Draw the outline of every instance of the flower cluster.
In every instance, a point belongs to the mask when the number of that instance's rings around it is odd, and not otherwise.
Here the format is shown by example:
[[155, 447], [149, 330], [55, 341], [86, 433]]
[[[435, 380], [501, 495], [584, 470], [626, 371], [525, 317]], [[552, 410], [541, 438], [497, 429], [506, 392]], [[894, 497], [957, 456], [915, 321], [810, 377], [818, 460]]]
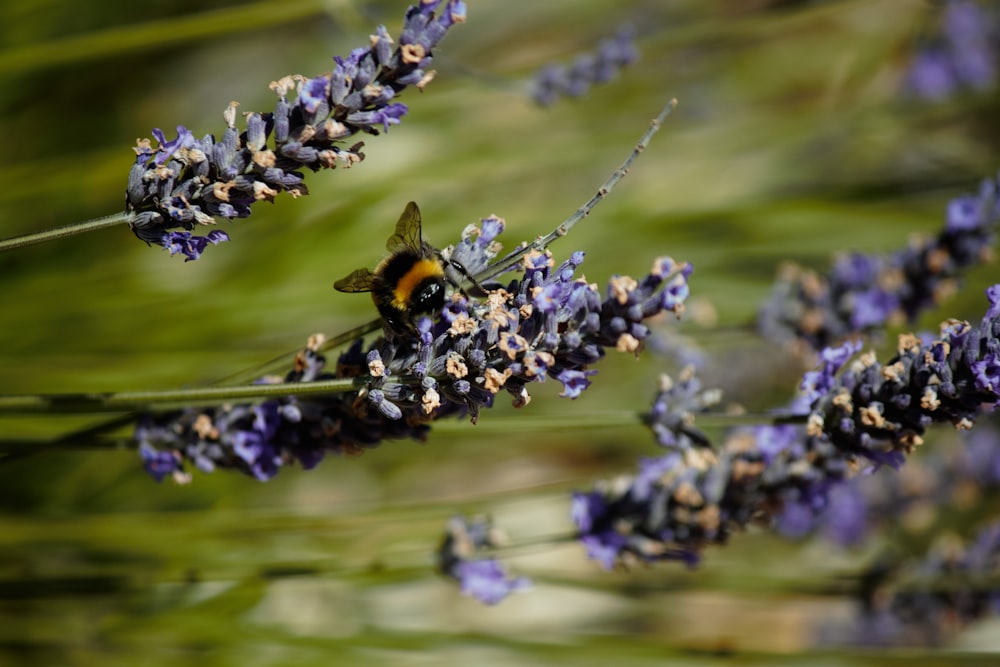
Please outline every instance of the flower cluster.
[[[933, 423], [950, 423], [960, 430], [970, 429], [983, 407], [1000, 403], [1000, 288], [1000, 284], [987, 290], [990, 306], [978, 328], [957, 320], [944, 323], [939, 339], [923, 341], [909, 334], [900, 337], [897, 355], [884, 366], [868, 353], [844, 368], [859, 346], [850, 344], [823, 352], [820, 370], [808, 373], [802, 382], [805, 428], [790, 424], [733, 430], [718, 453], [702, 448], [673, 451], [662, 457], [642, 460], [637, 476], [574, 495], [573, 519], [590, 556], [607, 568], [636, 559], [644, 561], [675, 559], [695, 563], [705, 545], [725, 543], [729, 534], [755, 520], [778, 517], [791, 522], [797, 512], [812, 515], [830, 506], [831, 492], [863, 467], [898, 466], [921, 441], [925, 429]], [[689, 432], [693, 427], [689, 420], [683, 424]]]
[[541, 106], [548, 106], [554, 103], [561, 97], [580, 97], [586, 94], [592, 85], [608, 82], [616, 77], [619, 70], [637, 61], [639, 54], [634, 42], [635, 30], [627, 25], [620, 28], [613, 38], [607, 38], [600, 41], [595, 52], [581, 54], [568, 66], [553, 64], [546, 65], [537, 74], [533, 83], [531, 93], [532, 99]]
[[475, 558], [477, 553], [501, 547], [506, 541], [502, 533], [492, 526], [487, 518], [468, 520], [463, 517], [455, 517], [449, 521], [446, 534], [437, 552], [438, 567], [441, 572], [459, 582], [462, 592], [488, 605], [497, 604], [515, 591], [530, 588], [531, 582], [528, 578], [511, 576], [495, 558]]
[[[382, 438], [421, 437], [421, 427], [400, 422], [387, 422], [376, 413], [351, 404], [352, 397], [335, 395], [322, 402], [298, 401], [294, 396], [271, 399], [258, 404], [239, 404], [195, 409], [189, 408], [173, 413], [143, 416], [136, 428], [135, 437], [146, 469], [158, 482], [169, 475], [181, 483], [191, 480], [184, 463], [189, 462], [204, 472], [211, 472], [218, 468], [239, 470], [264, 482], [277, 474], [281, 466], [295, 460], [308, 470], [319, 463], [327, 450], [350, 454], [378, 444]], [[340, 356], [335, 375], [324, 372], [325, 358], [319, 352], [325, 337], [318, 335], [311, 337], [306, 348], [296, 356], [293, 369], [284, 378], [284, 382], [307, 382], [338, 377], [358, 377], [367, 371], [362, 342], [358, 340]], [[282, 378], [262, 378], [261, 383], [278, 383]]]
[[794, 266], [787, 267], [773, 289], [772, 295], [759, 311], [758, 324], [762, 335], [773, 340], [794, 340], [811, 350], [819, 350], [854, 334], [870, 333], [893, 321], [913, 320], [925, 309], [935, 305], [955, 289], [954, 282], [964, 269], [986, 258], [995, 239], [995, 226], [1000, 216], [1000, 178], [991, 178], [984, 181], [978, 193], [964, 195], [949, 201], [945, 226], [935, 238], [918, 242], [901, 251], [888, 255], [849, 254], [838, 260], [825, 277]]
[[959, 630], [973, 622], [1000, 612], [1000, 588], [996, 580], [997, 569], [1000, 564], [1000, 524], [994, 523], [984, 527], [970, 544], [963, 546], [950, 536], [940, 540], [922, 561], [901, 572], [881, 561], [861, 578], [867, 583], [859, 591], [860, 614], [849, 627], [826, 627], [820, 643], [887, 646], [896, 645], [939, 645], [952, 638]]
[[[482, 408], [490, 407], [498, 393], [505, 390], [519, 408], [530, 401], [527, 385], [553, 378], [563, 386], [562, 397], [577, 398], [597, 371], [589, 367], [603, 357], [608, 347], [637, 354], [650, 332], [645, 321], [668, 310], [678, 315], [683, 311], [692, 266], [664, 258], [656, 259], [650, 273], [639, 281], [628, 276], [611, 277], [603, 296], [597, 286], [575, 276], [584, 256], [579, 251], [557, 266], [548, 251], [528, 253], [523, 260], [523, 276], [503, 286], [493, 286], [483, 298], [474, 299], [456, 291], [436, 318], [421, 317], [412, 336], [396, 333], [376, 338], [365, 351], [360, 340], [341, 354], [334, 373], [325, 372], [318, 338], [298, 357], [285, 382], [305, 382], [336, 378], [357, 378], [361, 386], [357, 391], [321, 396], [314, 395], [268, 400], [256, 405], [232, 405], [145, 417], [135, 433], [148, 470], [160, 480], [167, 475], [184, 476], [184, 461], [191, 461], [200, 469], [236, 468], [264, 480], [276, 474], [280, 466], [296, 459], [307, 469], [320, 461], [326, 452], [356, 453], [391, 439], [425, 439], [429, 421], [452, 415], [467, 415], [474, 423]], [[447, 254], [473, 270], [486, 264], [499, 252], [495, 237], [503, 230], [503, 220], [492, 217], [466, 229], [461, 242]]]
[[401, 120], [408, 106], [393, 100], [409, 86], [424, 87], [431, 79], [432, 51], [453, 25], [465, 21], [465, 4], [460, 0], [424, 0], [407, 10], [397, 47], [384, 26], [379, 26], [366, 47], [356, 48], [347, 58], [335, 57], [334, 71], [312, 78], [288, 75], [270, 86], [279, 98], [273, 113], [246, 113], [246, 131], [236, 129], [237, 103], [231, 103], [224, 115], [227, 126], [220, 139], [210, 134], [198, 140], [184, 125], [177, 128], [177, 137], [169, 140], [160, 129], [152, 130], [158, 146], [154, 147], [148, 139], [138, 141], [135, 162], [129, 174], [126, 202], [131, 228], [140, 239], [186, 256], [187, 260], [197, 259], [208, 244], [229, 240], [225, 232], [216, 230], [203, 237], [190, 232], [197, 225], [213, 224], [216, 218], [247, 218], [255, 201], [271, 200], [282, 191], [297, 197], [307, 194], [303, 171], [348, 166], [363, 159], [360, 142], [348, 147], [339, 144], [359, 133], [376, 134]]
[[995, 8], [987, 9], [973, 0], [946, 0], [940, 19], [940, 29], [930, 42], [916, 53], [906, 76], [906, 88], [916, 96], [930, 100], [946, 99], [963, 89], [983, 91], [991, 89], [996, 85], [998, 59], [1000, 55], [1000, 15]]

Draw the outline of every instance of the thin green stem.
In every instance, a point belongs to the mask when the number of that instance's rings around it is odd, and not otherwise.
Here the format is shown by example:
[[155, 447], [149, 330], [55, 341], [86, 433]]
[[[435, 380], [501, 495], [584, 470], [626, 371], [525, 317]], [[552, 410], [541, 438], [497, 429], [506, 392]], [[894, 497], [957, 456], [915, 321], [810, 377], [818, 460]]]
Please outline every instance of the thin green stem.
[[[217, 385], [250, 382], [277, 369], [290, 367], [290, 361], [299, 350], [291, 352], [287, 352], [256, 366], [244, 369], [209, 383], [211, 385]], [[319, 351], [327, 351], [345, 345], [356, 339], [379, 329], [382, 325], [382, 319], [376, 319], [337, 335], [327, 340], [320, 346]]]
[[[521, 415], [517, 419], [481, 420], [477, 423], [477, 433], [482, 434], [500, 433], [509, 435], [527, 432], [559, 432], [608, 428], [615, 429], [632, 426], [642, 427], [643, 415], [638, 412], [625, 410], [621, 411], [593, 411], [584, 415], [572, 413], [534, 416]], [[806, 424], [809, 415], [777, 415], [767, 412], [744, 412], [738, 413], [700, 412], [692, 415], [694, 422], [692, 428], [698, 431], [712, 429], [725, 429], [740, 426], [775, 425], [791, 425]], [[467, 424], [459, 421], [445, 421], [435, 424], [435, 430], [440, 432], [457, 431], [467, 428]]]
[[28, 234], [11, 237], [0, 240], [0, 252], [12, 250], [97, 230], [127, 222], [131, 219], [131, 214], [124, 212], [82, 222]]
[[161, 408], [173, 405], [182, 406], [215, 404], [233, 400], [242, 400], [294, 395], [304, 395], [345, 392], [362, 388], [366, 383], [365, 378], [349, 378], [312, 382], [249, 385], [228, 387], [207, 387], [175, 390], [74, 394], [0, 395], [0, 413], [16, 414], [37, 413], [60, 414], [138, 411], [148, 410], [154, 406]]
[[[149, 410], [155, 404], [160, 409], [171, 406], [159, 405], [159, 400], [151, 400], [148, 404], [113, 418], [61, 436], [51, 443], [55, 444], [89, 438], [135, 422], [141, 412]], [[207, 385], [217, 391], [224, 393], [233, 388], [230, 383], [250, 382], [274, 369], [290, 365], [290, 358], [296, 353], [290, 352], [274, 358], [255, 367], [242, 370], [214, 381]], [[46, 396], [0, 397], [0, 413], [40, 412], [46, 410], [45, 406]], [[381, 327], [381, 320], [377, 319], [340, 334], [326, 341], [320, 348], [323, 351], [338, 347]], [[285, 387], [295, 387], [312, 386], [317, 383], [290, 383]], [[249, 389], [274, 388], [280, 385], [254, 385]], [[287, 394], [305, 395], [312, 391], [296, 391], [289, 390]], [[109, 408], [94, 411], [118, 411], [118, 408]], [[163, 395], [175, 396], [177, 392], [163, 392]], [[214, 399], [206, 399], [204, 403], [213, 403]], [[283, 392], [269, 395], [287, 395]], [[339, 392], [355, 388], [354, 385]], [[16, 406], [30, 406], [26, 409]], [[120, 397], [125, 394], [116, 394]]]
[[603, 199], [607, 197], [620, 180], [625, 176], [633, 163], [648, 146], [651, 140], [666, 119], [678, 104], [677, 99], [671, 99], [653, 120], [627, 158], [598, 189], [596, 193], [570, 216], [544, 237], [540, 237], [531, 243], [522, 246], [492, 264], [475, 276], [476, 280], [484, 282], [513, 269], [521, 259], [530, 252], [543, 250], [555, 240], [568, 234], [571, 229], [591, 212]]
[[[582, 416], [573, 414], [562, 415], [522, 416], [517, 419], [483, 420], [477, 425], [477, 432], [481, 434], [501, 433], [508, 435], [527, 432], [590, 430], [607, 428], [619, 430], [624, 427], [642, 427], [642, 415], [632, 411], [605, 411]], [[28, 455], [51, 450], [69, 450], [118, 449], [135, 444], [128, 438], [104, 436], [104, 432], [116, 427], [134, 423], [137, 415], [129, 413], [114, 419], [51, 439], [39, 440], [20, 438], [0, 439], [0, 460], [9, 461]], [[24, 404], [39, 411], [46, 410], [56, 401], [61, 412], [115, 410], [129, 401], [151, 397], [175, 399], [179, 394], [206, 393], [204, 389], [179, 392], [138, 392], [98, 395], [74, 395], [18, 397], [0, 397], [0, 414], [8, 410], [27, 413]], [[236, 389], [240, 398], [259, 397], [262, 390], [270, 390], [268, 396], [294, 394], [300, 396], [312, 393], [329, 393], [356, 389], [364, 383], [358, 380], [335, 380], [320, 382], [221, 388], [212, 389], [217, 394], [204, 396], [204, 403], [217, 404], [222, 394]], [[778, 417], [768, 413], [727, 414], [710, 412], [696, 414], [698, 428], [728, 428], [744, 425], [805, 423], [806, 416]], [[468, 423], [447, 421], [436, 424], [436, 430], [447, 432], [468, 428]], [[184, 405], [198, 404], [195, 398], [183, 398]], [[96, 410], [91, 407], [94, 401], [100, 404]], [[82, 410], [66, 410], [67, 406]]]

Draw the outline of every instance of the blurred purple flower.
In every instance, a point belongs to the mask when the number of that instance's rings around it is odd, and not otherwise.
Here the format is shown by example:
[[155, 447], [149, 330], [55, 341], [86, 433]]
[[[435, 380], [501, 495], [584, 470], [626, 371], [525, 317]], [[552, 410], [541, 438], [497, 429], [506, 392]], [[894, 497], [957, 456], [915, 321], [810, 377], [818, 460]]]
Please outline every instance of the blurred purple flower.
[[487, 605], [496, 605], [513, 592], [530, 588], [531, 582], [527, 578], [510, 576], [501, 564], [496, 559], [483, 559], [458, 562], [450, 574], [460, 582], [462, 592], [475, 598]]
[[905, 79], [907, 90], [916, 96], [933, 101], [946, 100], [965, 88], [980, 91], [990, 90], [996, 85], [998, 56], [1000, 58], [1000, 14], [994, 6], [988, 8], [972, 0], [945, 0], [937, 32], [914, 55]]
[[600, 40], [595, 52], [578, 55], [570, 66], [552, 64], [546, 65], [537, 73], [532, 86], [531, 97], [539, 106], [550, 106], [561, 97], [580, 97], [586, 94], [592, 85], [612, 81], [621, 69], [637, 61], [639, 56], [635, 41], [635, 30], [631, 25], [625, 25], [620, 28], [613, 38]]
[[157, 482], [161, 482], [166, 476], [183, 471], [182, 460], [175, 452], [169, 451], [160, 451], [148, 446], [143, 445], [138, 449], [145, 469]]
[[867, 255], [851, 253], [837, 260], [828, 274], [822, 275], [790, 265], [785, 268], [758, 314], [758, 330], [768, 339], [795, 342], [808, 350], [817, 351], [853, 336], [875, 333], [894, 320], [915, 320], [922, 311], [938, 304], [951, 285], [965, 269], [986, 259], [995, 240], [995, 229], [1000, 216], [1000, 179], [993, 178], [984, 180], [977, 195], [964, 195], [952, 200], [946, 207], [944, 228], [936, 236], [888, 255]]
[[487, 518], [469, 520], [463, 517], [454, 517], [448, 524], [447, 532], [437, 552], [438, 566], [441, 572], [459, 582], [462, 592], [488, 605], [498, 604], [513, 592], [530, 588], [532, 583], [527, 578], [511, 576], [498, 560], [491, 558], [475, 558], [476, 554], [501, 546], [504, 539]]

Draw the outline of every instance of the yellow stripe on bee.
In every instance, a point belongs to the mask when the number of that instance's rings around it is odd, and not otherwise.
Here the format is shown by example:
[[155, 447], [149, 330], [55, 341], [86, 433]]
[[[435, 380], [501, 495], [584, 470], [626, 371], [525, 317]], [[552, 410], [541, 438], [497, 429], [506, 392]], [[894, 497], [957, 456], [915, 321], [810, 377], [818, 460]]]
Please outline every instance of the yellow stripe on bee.
[[410, 298], [414, 290], [420, 282], [429, 277], [443, 277], [444, 273], [441, 263], [435, 259], [428, 259], [424, 258], [417, 261], [402, 277], [397, 283], [393, 291], [394, 298], [392, 304], [397, 309], [404, 310], [408, 308]]

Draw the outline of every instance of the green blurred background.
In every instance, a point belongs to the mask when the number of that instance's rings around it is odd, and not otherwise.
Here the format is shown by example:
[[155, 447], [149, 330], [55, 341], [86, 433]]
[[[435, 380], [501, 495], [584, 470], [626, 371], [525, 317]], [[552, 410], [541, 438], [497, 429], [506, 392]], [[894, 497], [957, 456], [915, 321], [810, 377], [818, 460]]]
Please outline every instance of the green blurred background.
[[[333, 280], [379, 259], [387, 232], [408, 200], [420, 202], [426, 238], [439, 246], [455, 241], [464, 226], [494, 212], [507, 220], [507, 245], [545, 233], [582, 203], [618, 165], [665, 101], [676, 96], [681, 105], [612, 196], [553, 250], [558, 258], [584, 249], [586, 277], [602, 284], [611, 273], [644, 274], [657, 254], [695, 263], [690, 321], [662, 325], [686, 333], [717, 361], [705, 371], [733, 399], [758, 410], [785, 401], [800, 369], [746, 329], [783, 260], [824, 269], [833, 250], [891, 250], [942, 226], [944, 204], [999, 167], [996, 94], [964, 94], [934, 105], [903, 97], [900, 87], [912, 52], [934, 28], [936, 3], [913, 1], [654, 0], [512, 2], [471, 0], [468, 23], [454, 29], [437, 52], [438, 78], [421, 94], [406, 92], [411, 113], [386, 135], [367, 139], [364, 162], [352, 169], [308, 175], [309, 197], [257, 205], [251, 219], [220, 224], [233, 238], [192, 264], [140, 243], [123, 227], [0, 255], [0, 391], [8, 394], [161, 389], [203, 384], [298, 348], [312, 332], [334, 334], [373, 317], [370, 300], [332, 291]], [[311, 473], [288, 467], [267, 485], [232, 473], [197, 474], [190, 487], [153, 483], [132, 451], [59, 451], [0, 463], [0, 664], [160, 665], [189, 659], [205, 665], [454, 664], [855, 664], [990, 664], [992, 645], [970, 632], [958, 644], [969, 653], [813, 651], [816, 628], [853, 612], [844, 587], [875, 547], [842, 554], [820, 542], [794, 545], [755, 532], [707, 554], [706, 565], [692, 573], [671, 565], [634, 573], [604, 573], [574, 544], [554, 543], [569, 532], [567, 492], [631, 469], [637, 456], [657, 453], [633, 415], [647, 407], [665, 360], [614, 355], [602, 362], [595, 384], [575, 403], [560, 398], [557, 382], [538, 386], [531, 406], [517, 413], [504, 404], [470, 423], [439, 424], [426, 444], [390, 443], [359, 458], [329, 459]], [[379, 22], [397, 34], [406, 2], [336, 0], [91, 2], [7, 0], [0, 8], [0, 131], [6, 151], [0, 167], [0, 237], [35, 231], [120, 211], [135, 138], [183, 124], [197, 135], [223, 130], [222, 112], [231, 99], [245, 111], [273, 108], [268, 82], [290, 73], [317, 75], [366, 39]], [[510, 564], [535, 580], [535, 590], [486, 609], [431, 572], [432, 555], [447, 519], [457, 512], [491, 512], [517, 545]], [[544, 62], [570, 60], [629, 20], [637, 27], [641, 60], [584, 98], [537, 109], [526, 94], [529, 78]], [[929, 327], [944, 317], [977, 317], [996, 268], [972, 270], [962, 293], [920, 323]], [[3, 437], [50, 437], [90, 423], [89, 417], [37, 417], [0, 420]]]

